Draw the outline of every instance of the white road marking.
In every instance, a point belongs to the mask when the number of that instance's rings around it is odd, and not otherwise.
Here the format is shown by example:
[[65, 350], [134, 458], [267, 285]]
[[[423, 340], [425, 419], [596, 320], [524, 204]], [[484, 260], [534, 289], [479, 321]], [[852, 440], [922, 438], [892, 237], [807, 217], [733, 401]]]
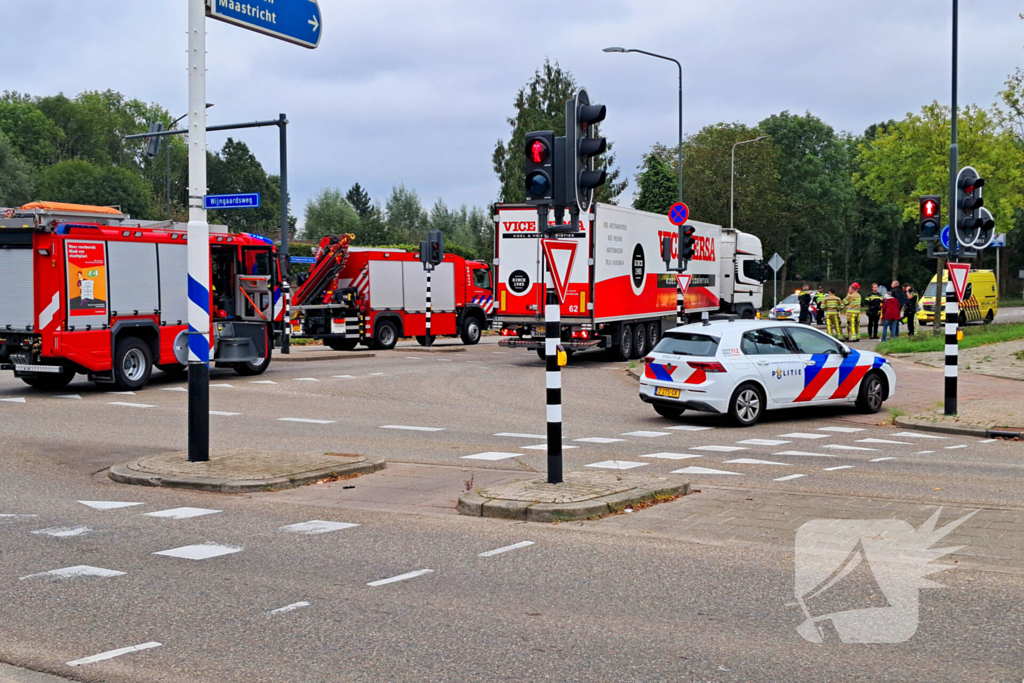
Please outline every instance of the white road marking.
[[137, 408], [152, 408], [156, 405], [124, 402], [108, 402], [109, 405], [128, 407]]
[[758, 439], [747, 439], [736, 442], [740, 444], [770, 446], [776, 446], [791, 443], [790, 441], [782, 440]]
[[185, 387], [169, 387], [167, 388], [161, 388], [160, 391], [182, 392], [186, 392], [189, 390]]
[[833, 471], [845, 469], [850, 469], [855, 467], [851, 465], [844, 465], [842, 466], [838, 466], [823, 468], [823, 471]]
[[355, 376], [349, 375], [338, 375], [334, 376], [331, 377], [336, 378], [355, 379]]
[[879, 457], [881, 458], [877, 458], [870, 460], [868, 461], [870, 462], [879, 462], [884, 461], [893, 460], [896, 458], [892, 457]]
[[668, 435], [671, 433], [667, 432], [645, 431], [633, 431], [635, 432], [624, 433], [621, 435], [626, 436], [632, 436], [650, 438], [658, 437]]
[[918, 438], [939, 439], [949, 439], [950, 437], [945, 436], [941, 436], [926, 434], [915, 432], [907, 432], [906, 431], [893, 434], [893, 436], [900, 437], [914, 437]]
[[386, 376], [385, 373], [376, 372], [374, 373], [369, 373], [369, 376]]
[[980, 444], [986, 444], [993, 443], [999, 440], [995, 439], [984, 439], [986, 440], [981, 440], [977, 442]]
[[376, 587], [392, 583], [406, 580], [418, 577], [433, 572], [431, 569], [423, 569], [410, 572], [397, 576], [368, 583], [367, 586]]
[[742, 476], [741, 473], [694, 466], [690, 466], [678, 470], [672, 471], [671, 474], [690, 474], [699, 475], [703, 474], [710, 475], [733, 475]]
[[536, 544], [532, 541], [523, 541], [511, 545], [484, 552], [480, 553], [478, 557], [490, 557], [521, 548], [527, 547]]
[[84, 565], [78, 565], [29, 575], [21, 577], [19, 580], [23, 580], [46, 577], [65, 578], [94, 577], [103, 578], [107, 578], [126, 575], [125, 572], [118, 571]]
[[546, 435], [531, 434], [521, 433], [498, 433], [493, 436], [504, 437], [520, 438], [531, 439], [547, 439]]
[[645, 458], [650, 458], [674, 460], [680, 460], [700, 458], [705, 456], [681, 453], [663, 452], [659, 453], [656, 453], [638, 456]]
[[81, 396], [77, 394], [72, 395], [62, 395], [54, 396], [54, 398], [67, 399], [78, 400], [82, 400]]
[[148, 513], [144, 513], [144, 516], [179, 520], [219, 513], [222, 510], [207, 509], [191, 507], [181, 507]]
[[791, 466], [793, 464], [746, 458], [740, 458], [732, 460], [725, 461], [725, 464], [745, 464], [762, 465], [785, 466]]
[[609, 460], [587, 465], [585, 467], [607, 469], [624, 470], [648, 465], [650, 463], [643, 463], [628, 461]]
[[915, 445], [915, 444], [906, 442], [872, 438], [858, 439], [856, 443], [879, 443], [884, 444], [907, 445]]
[[313, 535], [327, 533], [334, 531], [357, 527], [360, 524], [325, 521], [321, 520], [314, 520], [306, 522], [300, 523], [280, 527], [279, 530], [306, 535]]
[[212, 388], [235, 388], [235, 386], [231, 384], [227, 383], [220, 383], [216, 384], [210, 384], [209, 386]]
[[0, 518], [35, 518], [39, 516], [35, 514], [12, 514], [6, 513], [4, 514], [0, 514]]
[[240, 416], [242, 413], [233, 412], [229, 412], [209, 410], [210, 415], [223, 416]]
[[779, 456], [783, 455], [794, 456], [824, 457], [833, 458], [839, 457], [841, 456], [830, 454], [824, 454], [799, 451], [784, 451], [782, 452], [773, 453], [772, 455]]
[[921, 451], [914, 453], [917, 454], [932, 454], [936, 451], [930, 450], [923, 450], [925, 451]]
[[74, 667], [89, 664], [114, 658], [123, 655], [154, 648], [162, 646], [156, 641], [133, 646], [122, 648], [75, 660], [65, 663], [69, 666]]
[[864, 431], [866, 430], [863, 428], [841, 427], [824, 427], [822, 428], [817, 428], [816, 432], [817, 431], [828, 431], [842, 433], [854, 433]]
[[21, 403], [23, 404], [27, 402], [25, 398], [3, 398], [5, 399], [0, 399], [0, 401], [6, 402]]
[[379, 427], [382, 429], [386, 429], [407, 430], [416, 431], [433, 432], [444, 431], [444, 428], [428, 427], [393, 425], [386, 425]]
[[574, 442], [594, 443], [601, 444], [605, 444], [617, 442], [622, 442], [626, 440], [613, 438], [595, 437], [589, 437], [585, 438], [573, 439]]
[[133, 396], [137, 394], [133, 391], [113, 391], [109, 392], [105, 392], [106, 394], [111, 395], [128, 395]]
[[494, 351], [493, 354], [504, 355], [505, 355], [509, 352]]
[[847, 450], [858, 451], [877, 452], [878, 449], [866, 447], [851, 446], [834, 444], [823, 445], [823, 448], [826, 448], [838, 450]]
[[315, 378], [307, 377], [303, 378], [293, 378], [293, 381], [316, 382], [319, 382], [320, 380]]
[[484, 452], [472, 455], [462, 456], [461, 459], [473, 459], [489, 461], [496, 461], [511, 458], [519, 457], [521, 454], [516, 453], [496, 452]]
[[300, 601], [277, 609], [271, 610], [268, 614], [272, 615], [286, 613], [298, 609], [310, 606], [310, 603], [305, 601]]
[[89, 527], [53, 527], [30, 532], [34, 534], [46, 535], [58, 538], [68, 538], [82, 535], [91, 531]]
[[714, 427], [693, 425], [680, 425], [676, 426], [666, 427], [666, 429], [681, 431], [702, 431], [714, 429]]
[[404, 357], [405, 359], [416, 360], [422, 360], [421, 358], [417, 357]]
[[795, 432], [797, 433], [792, 433], [782, 434], [778, 436], [781, 438], [816, 439], [828, 438], [832, 435], [826, 434], [821, 434], [805, 433]]
[[278, 421], [295, 422], [300, 423], [317, 424], [321, 425], [332, 424], [336, 422], [332, 420], [324, 420], [301, 418], [279, 418]]
[[789, 475], [782, 477], [774, 479], [773, 481], [780, 482], [792, 480], [806, 476], [807, 475], [801, 474], [792, 474], [794, 475]]
[[265, 384], [274, 385], [278, 384], [274, 381], [268, 380], [259, 380], [257, 381], [251, 381], [248, 383], [253, 384]]
[[453, 360], [451, 359], [434, 359], [437, 360], [439, 362], [453, 362]]
[[[519, 448], [530, 450], [547, 450], [548, 447], [547, 444], [538, 444], [534, 445], [526, 446], [522, 446]], [[578, 446], [568, 445], [562, 444], [562, 450], [574, 449], [579, 448]]]
[[710, 445], [704, 446], [691, 446], [689, 450], [700, 450], [716, 452], [732, 452], [746, 450], [748, 449], [744, 447], [734, 446]]
[[944, 448], [948, 450], [951, 449], [957, 449], [966, 448], [969, 446], [965, 445], [956, 445], [952, 446], [948, 446]]
[[158, 555], [193, 560], [203, 560], [239, 552], [243, 550], [243, 547], [221, 545], [213, 542], [209, 542], [204, 544], [196, 544], [152, 553]]
[[99, 510], [106, 510], [122, 508], [145, 504], [140, 502], [128, 502], [106, 501], [76, 501], [91, 508]]

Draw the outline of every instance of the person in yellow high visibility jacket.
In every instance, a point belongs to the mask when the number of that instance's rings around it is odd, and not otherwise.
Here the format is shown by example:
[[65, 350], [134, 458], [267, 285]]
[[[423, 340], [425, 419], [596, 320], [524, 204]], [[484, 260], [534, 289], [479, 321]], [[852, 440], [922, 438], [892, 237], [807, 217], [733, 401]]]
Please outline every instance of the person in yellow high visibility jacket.
[[834, 337], [838, 338], [841, 334], [841, 329], [840, 314], [844, 307], [843, 300], [837, 296], [834, 289], [829, 289], [829, 293], [822, 302], [822, 306], [825, 312], [825, 316], [827, 327], [827, 332]]
[[859, 283], [853, 283], [848, 290], [848, 294], [844, 302], [847, 320], [847, 336], [846, 340], [850, 342], [859, 342], [859, 327], [861, 307], [861, 297], [859, 293]]

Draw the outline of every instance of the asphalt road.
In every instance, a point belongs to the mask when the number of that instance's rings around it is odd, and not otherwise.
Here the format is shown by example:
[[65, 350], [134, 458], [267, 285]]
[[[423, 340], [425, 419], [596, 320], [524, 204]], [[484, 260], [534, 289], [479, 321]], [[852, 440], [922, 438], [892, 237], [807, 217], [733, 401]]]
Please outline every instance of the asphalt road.
[[[811, 644], [796, 632], [804, 616], [793, 603], [794, 544], [695, 543], [653, 534], [624, 533], [613, 523], [543, 525], [290, 504], [281, 496], [226, 496], [115, 485], [102, 472], [114, 462], [185, 447], [186, 393], [164, 376], [134, 396], [111, 394], [82, 381], [55, 395], [31, 390], [9, 376], [0, 379], [0, 586], [3, 590], [0, 661], [84, 681], [673, 680], [742, 681], [1005, 681], [1022, 679], [1024, 564], [995, 571], [956, 569], [931, 577], [948, 588], [921, 591], [920, 626], [911, 641], [890, 645]], [[742, 431], [706, 415], [666, 421], [636, 399], [636, 382], [616, 363], [576, 357], [563, 376], [568, 468], [612, 462], [620, 469], [684, 477], [699, 487], [743, 488], [767, 494], [862, 497], [868, 518], [892, 517], [891, 500], [910, 501], [915, 527], [942, 503], [1022, 509], [1020, 444], [905, 432], [844, 409], [809, 409], [775, 415], [762, 424]], [[543, 472], [542, 438], [498, 435], [544, 433], [544, 370], [536, 356], [485, 343], [461, 353], [427, 355], [404, 348], [372, 358], [274, 365], [259, 379], [214, 370], [212, 402], [215, 445], [358, 453], [404, 462]], [[200, 560], [153, 554], [206, 543], [222, 546], [220, 556]], [[317, 519], [345, 527], [310, 535], [285, 528]], [[216, 511], [178, 519], [147, 514], [182, 507]], [[89, 657], [142, 644], [146, 648], [97, 662]], [[100, 510], [78, 501], [113, 501], [139, 504]], [[63, 579], [45, 572], [81, 566], [94, 568]], [[852, 585], [877, 596], [867, 576], [851, 574]], [[690, 466], [733, 474], [669, 474]], [[514, 453], [497, 461], [466, 458], [481, 453]], [[498, 555], [479, 554], [530, 541]], [[368, 585], [411, 573], [420, 573], [400, 581]]]

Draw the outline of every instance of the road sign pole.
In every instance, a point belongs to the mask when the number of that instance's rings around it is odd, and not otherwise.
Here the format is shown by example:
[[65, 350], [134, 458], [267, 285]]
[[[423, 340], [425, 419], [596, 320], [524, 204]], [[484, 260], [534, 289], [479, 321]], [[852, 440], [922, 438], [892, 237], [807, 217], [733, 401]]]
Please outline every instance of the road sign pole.
[[957, 415], [958, 345], [958, 331], [959, 307], [953, 281], [952, 273], [950, 271], [946, 287], [945, 326], [945, 392], [944, 415]]
[[[542, 249], [543, 269], [547, 277], [545, 307], [545, 331], [547, 454], [548, 484], [558, 484], [563, 482], [561, 385], [561, 373], [558, 361], [558, 346], [560, 342], [560, 304], [555, 282], [556, 277], [553, 271], [553, 266], [543, 253]], [[548, 205], [538, 205], [538, 233], [543, 235], [547, 225]]]
[[286, 355], [290, 355], [290, 338], [291, 334], [290, 313], [289, 253], [288, 216], [289, 211], [287, 162], [287, 116], [283, 113], [279, 113], [280, 180], [281, 264], [280, 268], [282, 297], [284, 308], [284, 331], [281, 352]]
[[209, 228], [204, 201], [206, 193], [206, 35], [205, 30], [206, 0], [188, 0], [188, 61], [189, 97], [188, 110], [189, 146], [189, 210], [187, 260], [188, 282], [188, 389], [189, 399], [188, 430], [188, 461], [193, 462], [209, 461], [209, 366], [210, 344], [210, 265]]
[[[958, 0], [952, 0], [951, 122], [951, 142], [949, 150], [949, 223], [950, 229], [947, 265], [957, 262], [960, 249], [957, 222], [957, 187], [958, 165], [957, 124], [958, 30]], [[946, 331], [945, 386], [944, 415], [955, 415], [957, 411], [957, 385], [958, 339], [957, 330], [959, 314], [952, 274], [950, 270], [946, 292]], [[936, 314], [938, 310], [938, 292], [941, 288], [941, 280], [936, 283]]]

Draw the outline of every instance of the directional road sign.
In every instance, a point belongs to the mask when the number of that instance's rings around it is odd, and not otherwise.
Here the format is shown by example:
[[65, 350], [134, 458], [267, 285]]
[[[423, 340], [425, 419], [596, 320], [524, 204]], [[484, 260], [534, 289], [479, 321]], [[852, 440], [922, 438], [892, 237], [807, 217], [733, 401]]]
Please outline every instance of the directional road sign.
[[243, 209], [260, 207], [260, 193], [250, 193], [248, 194], [220, 195], [206, 195], [204, 198], [204, 206], [208, 210]]
[[953, 283], [955, 292], [960, 302], [962, 303], [971, 263], [965, 262], [951, 262], [946, 264], [949, 272], [949, 276]]
[[670, 222], [675, 225], [682, 225], [687, 222], [689, 215], [689, 210], [686, 204], [681, 202], [679, 202], [672, 205], [669, 210], [668, 215]]
[[282, 40], [312, 49], [317, 47], [320, 41], [322, 30], [320, 9], [317, 0], [278, 0], [271, 2], [264, 0], [212, 0], [212, 6], [208, 6], [207, 16]]
[[290, 256], [290, 262], [300, 264], [315, 264], [316, 260], [315, 257], [299, 256]]
[[996, 248], [1001, 248], [1006, 246], [1006, 233], [997, 233], [989, 246]]
[[559, 300], [563, 304], [566, 297], [570, 276], [578, 245], [576, 241], [548, 239], [543, 239], [542, 243], [549, 270], [552, 275]]

